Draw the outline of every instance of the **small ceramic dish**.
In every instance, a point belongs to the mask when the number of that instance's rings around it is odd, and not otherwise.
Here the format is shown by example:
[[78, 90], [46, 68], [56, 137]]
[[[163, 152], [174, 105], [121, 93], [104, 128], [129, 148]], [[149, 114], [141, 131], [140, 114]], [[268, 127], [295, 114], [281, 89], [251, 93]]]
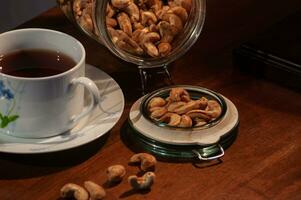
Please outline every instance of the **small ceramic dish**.
[[[144, 117], [146, 119], [157, 126], [168, 129], [175, 130], [192, 131], [206, 129], [214, 126], [220, 122], [224, 117], [227, 111], [227, 105], [223, 97], [217, 93], [205, 88], [200, 87], [196, 86], [184, 85], [172, 85], [174, 86], [165, 87], [152, 92], [144, 97], [140, 105], [140, 111]], [[194, 127], [177, 127], [171, 126], [164, 122], [161, 122], [150, 117], [150, 112], [148, 109], [149, 102], [155, 97], [161, 97], [165, 100], [169, 95], [172, 88], [183, 88], [189, 93], [192, 100], [196, 100], [202, 98], [200, 97], [204, 97], [210, 100], [214, 100], [218, 102], [221, 107], [222, 112], [221, 113], [216, 119], [212, 120], [206, 124], [202, 126]]]

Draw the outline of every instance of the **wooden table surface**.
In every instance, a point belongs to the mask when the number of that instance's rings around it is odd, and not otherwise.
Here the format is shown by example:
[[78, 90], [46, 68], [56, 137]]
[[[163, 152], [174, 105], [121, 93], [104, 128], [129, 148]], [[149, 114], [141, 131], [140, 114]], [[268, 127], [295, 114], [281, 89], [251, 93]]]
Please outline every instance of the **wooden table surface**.
[[[177, 163], [160, 161], [156, 167], [157, 178], [150, 192], [141, 193], [133, 192], [126, 180], [114, 187], [106, 188], [107, 194], [106, 199], [209, 199], [301, 199], [301, 96], [300, 92], [260, 79], [239, 72], [232, 66], [232, 50], [242, 42], [263, 31], [275, 23], [301, 8], [301, 0], [281, 1], [229, 0], [225, 1], [209, 0], [207, 6], [207, 17], [204, 30], [198, 41], [187, 54], [175, 62], [170, 69], [174, 82], [178, 84], [187, 84], [203, 86], [221, 93], [232, 100], [237, 107], [240, 115], [240, 125], [238, 137], [234, 143], [226, 152], [221, 163], [207, 167], [202, 167], [202, 163], [195, 165], [191, 163]], [[105, 71], [117, 81], [124, 92], [126, 103], [124, 112], [120, 120], [106, 136], [81, 147], [56, 153], [51, 153], [39, 155], [19, 155], [0, 153], [0, 197], [5, 200], [26, 199], [59, 199], [60, 188], [66, 183], [70, 182], [81, 184], [87, 180], [92, 180], [102, 185], [106, 180], [105, 170], [109, 166], [115, 164], [121, 164], [125, 165], [129, 175], [137, 173], [139, 168], [127, 165], [128, 160], [134, 152], [121, 141], [120, 136], [120, 129], [127, 120], [130, 107], [141, 95], [138, 89], [140, 84], [138, 74], [135, 67], [116, 58], [104, 47], [98, 44], [80, 32], [69, 22], [58, 8], [54, 8], [31, 20], [20, 27], [38, 27], [49, 28], [65, 32], [75, 37], [82, 42], [87, 51], [87, 62]]]

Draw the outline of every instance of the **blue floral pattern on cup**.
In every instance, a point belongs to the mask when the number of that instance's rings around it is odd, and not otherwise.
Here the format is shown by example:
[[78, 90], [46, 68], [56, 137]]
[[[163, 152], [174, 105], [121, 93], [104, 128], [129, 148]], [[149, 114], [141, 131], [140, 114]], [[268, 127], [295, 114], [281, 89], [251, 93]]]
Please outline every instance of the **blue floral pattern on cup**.
[[0, 80], [0, 100], [5, 99], [9, 101], [11, 101], [10, 107], [7, 113], [4, 113], [6, 114], [0, 112], [0, 127], [3, 128], [7, 127], [9, 123], [16, 121], [19, 117], [19, 116], [11, 113], [13, 112], [15, 105], [15, 101], [13, 92], [8, 88], [7, 88], [2, 80]]

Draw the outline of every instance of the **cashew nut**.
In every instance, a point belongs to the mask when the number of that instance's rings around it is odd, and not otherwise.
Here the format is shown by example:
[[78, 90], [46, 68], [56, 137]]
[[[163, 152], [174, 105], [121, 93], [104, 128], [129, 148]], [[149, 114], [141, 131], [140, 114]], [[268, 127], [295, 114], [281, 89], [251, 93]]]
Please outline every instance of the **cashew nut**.
[[192, 127], [192, 123], [193, 125], [192, 120], [189, 116], [188, 116], [184, 114], [184, 115], [181, 116], [181, 120], [179, 124], [178, 123], [178, 127]]
[[188, 96], [186, 97], [185, 98], [185, 99], [188, 98], [190, 99], [190, 95], [189, 94], [185, 89], [181, 88], [172, 88], [170, 92], [170, 97], [169, 95], [170, 101], [175, 102], [180, 101], [182, 100], [182, 96]]
[[171, 24], [165, 21], [162, 21], [157, 25], [161, 36], [161, 42], [164, 43], [170, 43], [172, 42], [177, 31], [177, 29], [176, 29], [170, 25]]
[[141, 42], [141, 43], [143, 47], [150, 56], [154, 57], [158, 57], [159, 55], [158, 49], [157, 48], [154, 43], [160, 40], [160, 35], [158, 33], [154, 32], [150, 32], [150, 33], [145, 34]]
[[148, 104], [149, 109], [150, 108], [157, 107], [161, 107], [165, 105], [166, 103], [166, 102], [163, 98], [159, 97], [156, 97], [152, 98]]
[[139, 9], [135, 3], [131, 2], [130, 1], [129, 7], [128, 5], [125, 9], [124, 7], [124, 10], [130, 17], [132, 23], [137, 22], [140, 20], [140, 13]]
[[109, 182], [120, 182], [122, 180], [126, 173], [126, 171], [124, 167], [125, 166], [119, 165], [115, 165], [108, 167], [106, 171], [107, 177]]
[[158, 109], [153, 109], [149, 110], [151, 111], [150, 117], [153, 119], [158, 119], [164, 115], [166, 112], [167, 114], [167, 109], [164, 107], [155, 107]]
[[133, 25], [133, 29], [135, 30], [139, 30], [144, 29], [144, 26], [139, 22], [134, 22]]
[[130, 163], [140, 163], [140, 166], [141, 170], [146, 171], [153, 170], [157, 162], [156, 158], [152, 155], [147, 153], [140, 153], [133, 155], [130, 159]]
[[129, 17], [126, 13], [122, 12], [118, 14], [117, 19], [119, 25], [122, 31], [130, 36], [132, 35], [132, 27], [131, 22]]
[[106, 193], [104, 189], [104, 188], [97, 184], [91, 181], [85, 181], [84, 183], [84, 187], [86, 188], [89, 193], [90, 197], [89, 200], [99, 200], [103, 199], [106, 195]]
[[157, 21], [157, 17], [156, 16], [153, 12], [149, 11], [141, 11], [141, 21], [142, 25], [147, 25], [147, 24], [149, 25], [156, 24]]
[[115, 11], [111, 6], [109, 3], [107, 4], [106, 15], [107, 17], [111, 18], [115, 15]]
[[208, 99], [204, 97], [200, 97], [202, 98], [198, 100], [196, 100], [199, 105], [199, 109], [203, 110], [207, 107], [208, 103]]
[[177, 109], [185, 105], [186, 105], [186, 103], [181, 101], [177, 101], [179, 102], [173, 102], [169, 104], [167, 108], [168, 112], [173, 112]]
[[214, 100], [210, 100], [209, 99], [207, 108], [203, 112], [208, 115], [214, 119], [220, 116], [222, 111], [220, 104], [216, 101]]
[[175, 0], [171, 2], [169, 2], [169, 4], [171, 7], [180, 6], [184, 8], [189, 13], [191, 9], [192, 5], [192, 0]]
[[177, 31], [178, 34], [183, 28], [183, 23], [181, 19], [181, 18], [174, 14], [170, 13], [167, 13], [163, 15], [162, 18], [165, 21], [169, 22], [171, 26], [175, 28]]
[[199, 118], [195, 118], [194, 121], [195, 121], [195, 125], [193, 126], [198, 127], [203, 126], [207, 124], [207, 121], [205, 119]]
[[135, 190], [143, 190], [150, 189], [150, 188], [153, 184], [154, 183], [155, 175], [153, 172], [146, 172], [142, 177], [138, 177], [135, 175], [130, 176], [128, 177], [128, 181]]
[[188, 114], [188, 112], [194, 109], [198, 108], [198, 103], [195, 101], [191, 101], [186, 104], [174, 110], [175, 113], [180, 114], [186, 114], [184, 113]]
[[211, 118], [202, 110], [190, 110], [190, 111], [186, 113], [186, 115], [193, 119], [197, 118], [202, 119], [204, 119], [206, 121], [210, 121]]
[[116, 30], [110, 27], [107, 27], [107, 29], [111, 36], [113, 43], [120, 48], [126, 51], [130, 52], [134, 54], [141, 55], [143, 54], [143, 51], [137, 43], [126, 34], [122, 31], [120, 30]]
[[106, 17], [106, 25], [112, 27], [116, 27], [117, 25], [117, 21], [116, 20], [112, 18]]
[[145, 35], [146, 34], [150, 32], [149, 28], [147, 27], [148, 28], [139, 29], [134, 31], [132, 37], [133, 40], [138, 43], [141, 43]]
[[158, 120], [162, 122], [166, 122], [168, 125], [173, 126], [178, 126], [180, 124], [181, 120], [181, 116], [175, 113], [171, 113], [169, 112], [165, 114]]
[[72, 183], [68, 183], [63, 186], [60, 191], [60, 194], [62, 198], [75, 198], [77, 200], [87, 200], [89, 199], [89, 195], [87, 191], [82, 187], [76, 184]]
[[168, 55], [171, 51], [172, 50], [172, 46], [169, 44], [171, 43], [163, 42], [159, 44], [158, 47], [159, 54], [164, 57]]
[[182, 20], [183, 24], [185, 24], [188, 18], [188, 14], [186, 10], [182, 7], [181, 6], [177, 6], [175, 7], [174, 7], [167, 11], [169, 12], [166, 13], [172, 13], [178, 16]]
[[157, 25], [153, 24], [152, 23], [149, 27], [150, 32], [158, 32], [158, 28]]
[[131, 1], [132, 0], [111, 0], [112, 6], [116, 8], [121, 9], [125, 8], [130, 5]]
[[155, 13], [158, 18], [158, 19], [162, 19], [163, 15], [167, 13], [170, 8], [169, 6], [163, 6], [161, 10], [160, 8], [157, 12], [156, 10], [156, 13]]

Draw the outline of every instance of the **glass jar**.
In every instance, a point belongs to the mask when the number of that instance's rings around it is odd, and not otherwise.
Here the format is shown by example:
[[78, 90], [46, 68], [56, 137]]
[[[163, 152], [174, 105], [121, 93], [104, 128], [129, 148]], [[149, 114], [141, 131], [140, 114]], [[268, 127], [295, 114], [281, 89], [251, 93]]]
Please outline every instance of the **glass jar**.
[[[141, 81], [143, 91], [145, 91], [148, 78], [148, 73], [149, 69], [154, 69], [158, 71], [158, 68], [162, 70], [169, 80], [172, 82], [170, 75], [167, 69], [167, 65], [185, 54], [197, 40], [202, 30], [204, 24], [205, 18], [206, 4], [205, 0], [162, 0], [162, 2], [185, 1], [191, 1], [191, 9], [186, 23], [182, 31], [172, 43], [173, 50], [166, 56], [156, 57], [138, 56], [121, 49], [114, 44], [107, 30], [106, 18], [107, 12], [107, 4], [112, 0], [57, 0], [60, 7], [67, 17], [78, 26], [78, 28], [97, 41], [108, 48], [116, 56], [126, 61], [137, 65], [140, 71]], [[85, 9], [81, 8], [85, 7]]]

